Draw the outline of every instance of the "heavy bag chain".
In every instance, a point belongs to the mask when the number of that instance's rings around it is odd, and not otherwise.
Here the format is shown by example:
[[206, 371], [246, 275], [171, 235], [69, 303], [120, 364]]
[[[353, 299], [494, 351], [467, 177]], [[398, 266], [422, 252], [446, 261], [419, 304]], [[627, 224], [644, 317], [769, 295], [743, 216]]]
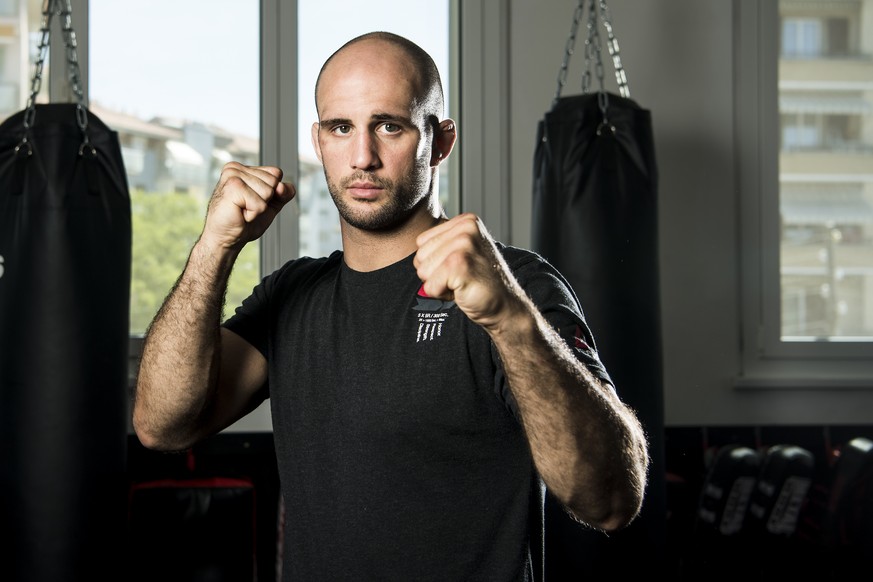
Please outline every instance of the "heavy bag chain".
[[31, 91], [27, 101], [24, 117], [24, 135], [14, 151], [16, 155], [25, 148], [28, 156], [33, 154], [29, 133], [35, 122], [37, 97], [41, 89], [43, 70], [50, 43], [50, 28], [54, 12], [62, 19], [61, 23], [66, 53], [68, 78], [77, 103], [76, 112], [77, 123], [83, 135], [83, 141], [79, 148], [80, 157], [87, 152], [93, 156], [97, 154], [88, 136], [88, 120], [77, 53], [77, 42], [75, 32], [72, 27], [71, 10], [71, 0], [44, 0], [37, 58], [31, 83]]
[[[607, 32], [607, 47], [612, 59], [619, 91], [622, 97], [629, 98], [630, 94], [625, 72], [622, 65], [619, 46], [613, 30], [610, 13], [605, 0], [599, 0], [599, 11], [595, 0], [588, 0], [587, 37], [585, 43], [585, 63], [582, 79], [582, 92], [587, 95], [591, 88], [591, 62], [595, 61], [594, 70], [598, 80], [598, 103], [603, 119], [598, 131], [599, 136], [602, 127], [607, 126], [614, 132], [615, 128], [608, 123], [608, 95], [604, 88], [604, 70], [602, 58], [602, 47], [598, 24], [598, 15]], [[566, 82], [570, 57], [574, 53], [579, 24], [585, 11], [585, 0], [579, 0], [575, 10], [569, 36], [565, 46], [565, 54], [558, 74], [556, 94], [553, 99], [552, 108], [556, 105]]]

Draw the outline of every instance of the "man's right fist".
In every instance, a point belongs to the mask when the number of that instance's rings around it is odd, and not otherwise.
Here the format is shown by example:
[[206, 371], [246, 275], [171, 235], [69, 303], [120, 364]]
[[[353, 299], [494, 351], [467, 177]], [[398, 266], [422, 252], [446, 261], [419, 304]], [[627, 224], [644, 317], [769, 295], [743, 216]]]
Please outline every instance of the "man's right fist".
[[296, 189], [292, 184], [281, 181], [283, 174], [281, 168], [270, 166], [248, 166], [235, 162], [228, 162], [223, 168], [219, 179], [208, 206], [205, 226], [201, 239], [205, 239], [209, 242], [227, 248], [239, 250], [247, 243], [258, 238], [264, 233], [280, 210], [296, 195]]

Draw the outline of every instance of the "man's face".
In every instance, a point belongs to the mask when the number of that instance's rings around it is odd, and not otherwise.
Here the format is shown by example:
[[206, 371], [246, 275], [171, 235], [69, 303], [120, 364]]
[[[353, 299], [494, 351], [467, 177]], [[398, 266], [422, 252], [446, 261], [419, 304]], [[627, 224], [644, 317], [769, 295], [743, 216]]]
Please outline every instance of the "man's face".
[[313, 125], [313, 144], [322, 163], [330, 192], [343, 220], [353, 227], [366, 230], [390, 229], [401, 224], [426, 203], [431, 185], [431, 131], [421, 104], [416, 102], [418, 76], [396, 47], [380, 41], [363, 41], [335, 56], [322, 74], [317, 97], [320, 123]]

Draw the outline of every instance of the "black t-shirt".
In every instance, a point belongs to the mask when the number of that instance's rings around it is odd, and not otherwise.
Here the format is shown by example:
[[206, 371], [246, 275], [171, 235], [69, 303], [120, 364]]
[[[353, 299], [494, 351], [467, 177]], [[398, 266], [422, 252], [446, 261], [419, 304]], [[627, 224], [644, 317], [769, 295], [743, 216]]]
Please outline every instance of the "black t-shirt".
[[[472, 323], [455, 304], [422, 296], [411, 256], [384, 269], [364, 273], [350, 270], [338, 251], [327, 258], [293, 260], [263, 280], [225, 325], [260, 350], [268, 360], [269, 376], [264, 395], [270, 398], [275, 442], [285, 508], [283, 572], [286, 580], [440, 580], [532, 580], [533, 565], [542, 561], [542, 489], [495, 348], [482, 328]], [[561, 276], [535, 253], [499, 245], [522, 286], [595, 376], [610, 380], [596, 356], [592, 339], [574, 295]]]

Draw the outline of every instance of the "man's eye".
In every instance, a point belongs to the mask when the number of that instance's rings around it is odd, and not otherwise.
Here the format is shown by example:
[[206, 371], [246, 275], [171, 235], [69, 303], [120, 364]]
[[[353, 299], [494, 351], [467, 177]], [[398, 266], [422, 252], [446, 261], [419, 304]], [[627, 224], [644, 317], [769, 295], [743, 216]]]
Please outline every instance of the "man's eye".
[[386, 123], [382, 125], [382, 129], [387, 133], [396, 133], [398, 132], [402, 129], [399, 125], [391, 123]]
[[333, 128], [333, 132], [338, 134], [345, 135], [351, 132], [351, 127], [348, 125], [338, 125]]

